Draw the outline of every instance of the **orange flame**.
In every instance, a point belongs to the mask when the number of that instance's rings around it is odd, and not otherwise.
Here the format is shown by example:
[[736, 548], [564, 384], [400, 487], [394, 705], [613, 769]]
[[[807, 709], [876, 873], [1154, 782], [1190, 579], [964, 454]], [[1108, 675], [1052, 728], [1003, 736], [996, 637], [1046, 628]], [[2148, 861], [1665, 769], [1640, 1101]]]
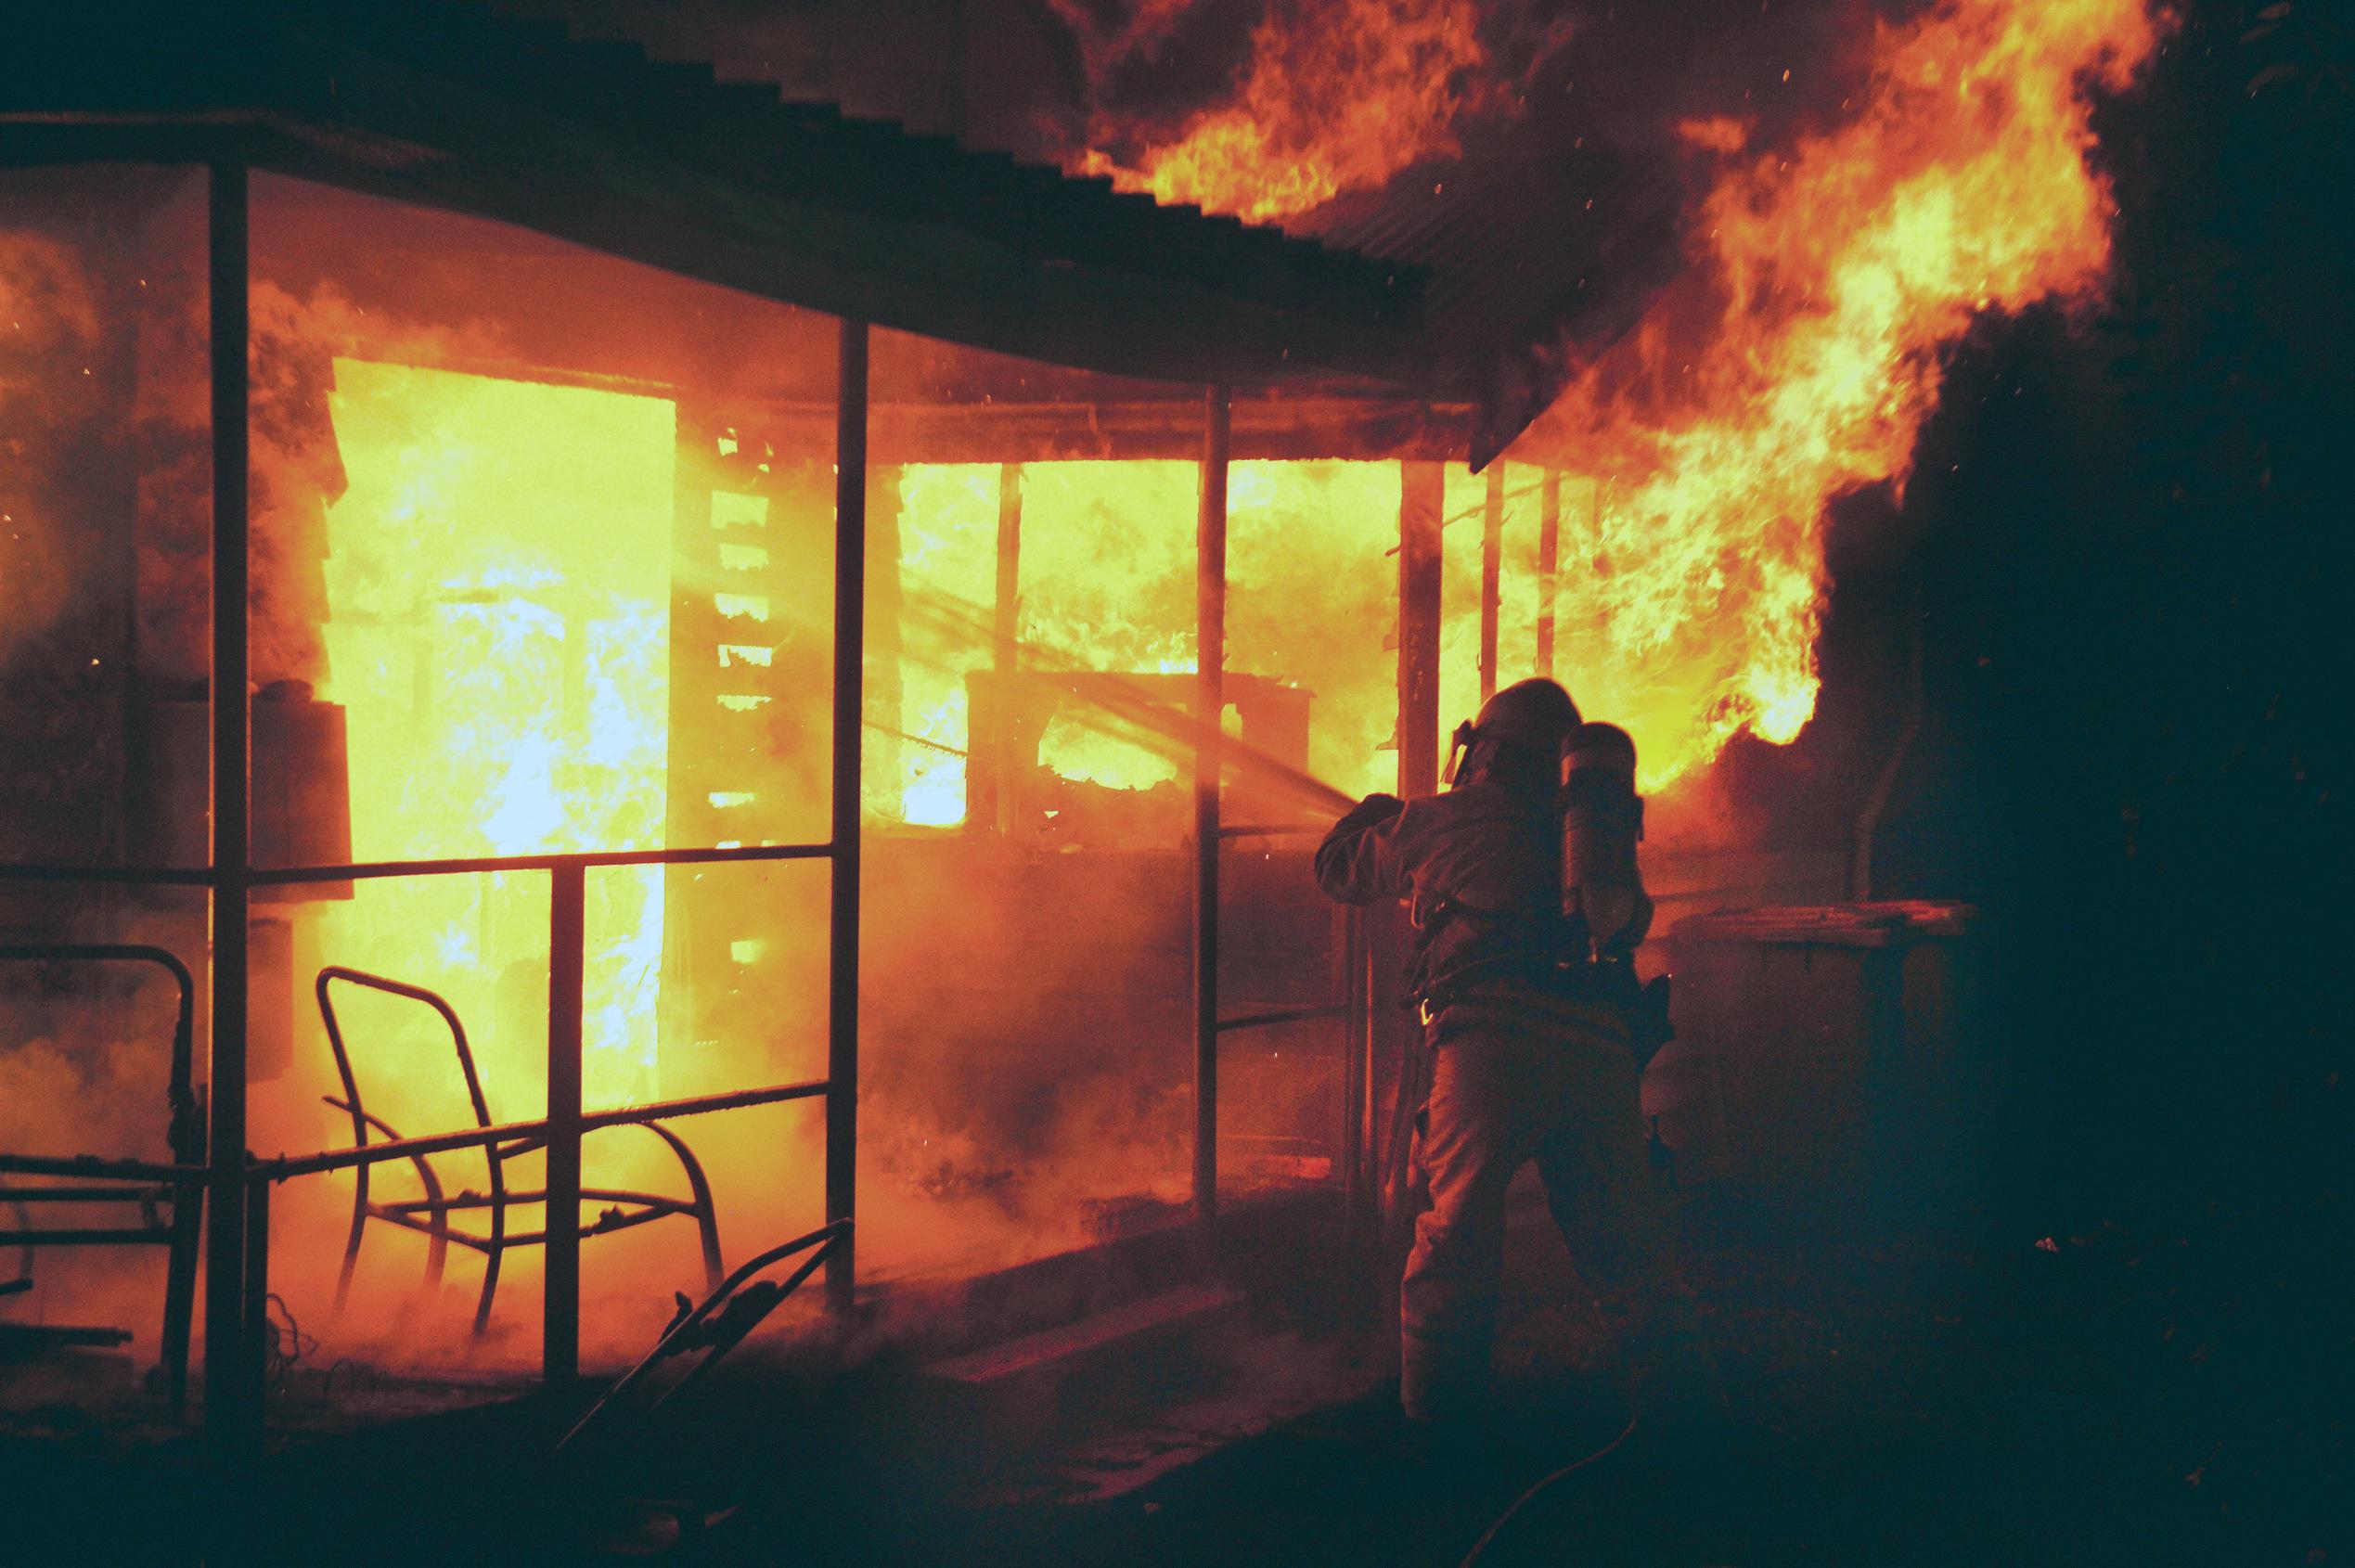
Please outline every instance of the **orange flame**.
[[[1192, 117], [1176, 139], [1150, 146], [1126, 163], [1099, 145], [1081, 155], [1078, 172], [1112, 177], [1117, 188], [1258, 222], [1280, 221], [1312, 210], [1345, 191], [1375, 188], [1409, 164], [1458, 152], [1455, 124], [1464, 112], [1491, 107], [1502, 99], [1477, 31], [1477, 9], [1471, 0], [1327, 0], [1300, 14], [1269, 14], [1254, 32], [1251, 55], [1230, 101]], [[1099, 125], [1096, 140], [1110, 141], [1112, 127]]]
[[[1981, 314], [2090, 298], [2104, 278], [2114, 208], [2106, 181], [2091, 168], [2091, 89], [2122, 90], [2153, 51], [2162, 28], [2140, 0], [1955, 0], [1877, 36], [1873, 76], [1848, 122], [1781, 153], [1761, 152], [1731, 163], [1701, 208], [1702, 265], [1660, 301], [1638, 332], [1585, 370], [1515, 452], [1602, 478], [1602, 499], [1571, 571], [1564, 621], [1598, 628], [1574, 681], [1582, 703], [1624, 718], [1642, 744], [1653, 787], [1709, 758], [1738, 731], [1787, 743], [1811, 717], [1819, 684], [1813, 648], [1824, 604], [1824, 508], [1831, 499], [1862, 486], [1908, 479], [1915, 437], [1941, 386], [1938, 355]], [[1685, 127], [1692, 144], [1736, 155], [1740, 128], [1717, 120]]]

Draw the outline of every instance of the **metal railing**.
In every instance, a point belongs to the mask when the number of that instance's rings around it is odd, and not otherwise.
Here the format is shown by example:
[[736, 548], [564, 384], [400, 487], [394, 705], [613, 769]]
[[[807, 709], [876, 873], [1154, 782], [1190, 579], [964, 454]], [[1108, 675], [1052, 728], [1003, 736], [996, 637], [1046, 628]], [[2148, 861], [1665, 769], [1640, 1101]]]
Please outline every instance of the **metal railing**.
[[[251, 886], [495, 873], [544, 872], [550, 877], [549, 1014], [547, 1110], [539, 1118], [267, 1159], [246, 1152], [236, 1176], [237, 1201], [248, 1232], [241, 1340], [258, 1352], [268, 1266], [269, 1187], [291, 1178], [527, 1138], [544, 1141], [547, 1159], [542, 1375], [550, 1385], [566, 1383], [579, 1375], [581, 1141], [590, 1131], [810, 1099], [832, 1099], [837, 1085], [830, 1078], [753, 1086], [591, 1112], [582, 1104], [581, 1052], [584, 1008], [586, 873], [593, 868], [832, 859], [833, 846], [806, 843], [432, 859], [254, 869], [246, 878]], [[219, 1170], [197, 1162], [0, 1154], [0, 1173], [221, 1187]], [[209, 886], [217, 880], [210, 870], [0, 864], [0, 881], [71, 881], [138, 885]], [[219, 1358], [207, 1351], [208, 1374], [221, 1376]], [[828, 1215], [847, 1228], [851, 1215]]]

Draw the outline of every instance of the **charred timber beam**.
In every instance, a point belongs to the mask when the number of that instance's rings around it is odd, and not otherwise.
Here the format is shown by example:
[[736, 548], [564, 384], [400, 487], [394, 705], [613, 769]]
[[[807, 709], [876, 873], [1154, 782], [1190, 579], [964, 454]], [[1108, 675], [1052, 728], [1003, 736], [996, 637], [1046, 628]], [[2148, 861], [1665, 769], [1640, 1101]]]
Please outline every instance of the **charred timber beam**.
[[[993, 670], [1001, 676], [1012, 675], [1019, 666], [1020, 642], [1019, 596], [1023, 511], [1023, 464], [1008, 462], [999, 467], [994, 615]], [[981, 787], [969, 791], [969, 826], [1005, 836], [1015, 828], [1016, 780], [1029, 764], [1021, 754], [1011, 708], [1001, 711], [1001, 722], [990, 726], [991, 755], [985, 759], [987, 771]]]
[[212, 957], [210, 1010], [210, 1167], [205, 1307], [206, 1435], [217, 1457], [238, 1462], [258, 1454], [262, 1436], [263, 1369], [247, 1333], [245, 1164], [247, 1138], [248, 910], [250, 897], [248, 570], [249, 566], [249, 175], [243, 163], [212, 165], [208, 176], [210, 417], [212, 434]]
[[[830, 1226], [855, 1216], [859, 1048], [858, 987], [861, 907], [860, 821], [863, 743], [869, 329], [863, 320], [843, 319], [841, 328], [836, 414], [836, 516], [832, 692], [831, 858], [829, 945], [829, 1084], [825, 1171], [825, 1219]], [[837, 1313], [847, 1312], [855, 1302], [855, 1250], [848, 1227], [826, 1261], [826, 1300]]]
[[1402, 464], [1399, 569], [1397, 759], [1399, 796], [1409, 799], [1435, 793], [1438, 783], [1439, 689], [1442, 522], [1444, 469], [1438, 462], [1409, 461]]
[[1230, 404], [1227, 387], [1213, 385], [1204, 393], [1198, 521], [1196, 736], [1193, 777], [1196, 856], [1194, 973], [1195, 1027], [1195, 1109], [1193, 1194], [1196, 1215], [1205, 1224], [1216, 1218], [1217, 1199], [1218, 928], [1221, 758], [1227, 595], [1228, 475], [1229, 463]]
[[1500, 460], [1487, 466], [1484, 508], [1479, 669], [1481, 702], [1494, 696], [1498, 686], [1499, 630], [1501, 542], [1504, 494], [1504, 464]]
[[1542, 479], [1538, 566], [1538, 613], [1537, 626], [1537, 674], [1551, 679], [1555, 675], [1555, 616], [1559, 587], [1559, 550], [1561, 510], [1561, 474], [1558, 469], [1547, 469]]
[[[1199, 406], [1190, 400], [1141, 399], [1129, 401], [998, 401], [960, 405], [882, 404], [871, 408], [869, 460], [874, 464], [988, 463], [1010, 465], [1055, 460], [1192, 459], [1200, 456]], [[1319, 397], [1239, 400], [1231, 404], [1229, 460], [1461, 460], [1470, 437], [1472, 413], [1468, 406], [1390, 398]], [[820, 405], [772, 405], [762, 411], [784, 437], [818, 445], [830, 439], [830, 410]]]
[[999, 472], [994, 617], [995, 621], [994, 668], [1008, 675], [1017, 669], [1019, 647], [1019, 603], [1020, 560], [1023, 515], [1023, 465], [1018, 462], [1001, 463]]

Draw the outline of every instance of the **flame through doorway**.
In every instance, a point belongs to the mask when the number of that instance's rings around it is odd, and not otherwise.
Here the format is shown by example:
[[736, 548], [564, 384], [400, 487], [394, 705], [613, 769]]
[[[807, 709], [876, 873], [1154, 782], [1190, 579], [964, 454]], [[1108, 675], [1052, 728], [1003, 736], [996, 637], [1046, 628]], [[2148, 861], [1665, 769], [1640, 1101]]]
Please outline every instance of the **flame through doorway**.
[[[328, 694], [349, 711], [354, 855], [371, 861], [651, 847], [661, 844], [666, 809], [675, 415], [671, 403], [652, 397], [339, 358], [331, 412], [351, 487], [328, 514]], [[545, 879], [495, 873], [485, 877], [372, 880], [326, 919], [319, 939], [328, 959], [443, 989], [481, 1036], [494, 1094], [519, 1112], [538, 1093], [547, 932]], [[638, 1100], [659, 1094], [658, 1020], [664, 889], [660, 868], [637, 867], [591, 878], [585, 1030], [586, 1091], [595, 1102]], [[380, 1049], [438, 1060], [434, 1020], [396, 1005], [354, 1003]]]

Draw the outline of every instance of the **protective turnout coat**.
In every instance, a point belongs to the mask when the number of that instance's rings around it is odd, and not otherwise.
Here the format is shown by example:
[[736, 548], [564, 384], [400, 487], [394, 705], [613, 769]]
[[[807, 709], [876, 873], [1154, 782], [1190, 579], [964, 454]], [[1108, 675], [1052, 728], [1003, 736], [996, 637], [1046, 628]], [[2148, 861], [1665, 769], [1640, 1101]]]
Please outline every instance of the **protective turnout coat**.
[[1638, 1067], [1624, 1010], [1580, 991], [1596, 966], [1564, 962], [1568, 945], [1561, 915], [1560, 820], [1549, 807], [1484, 780], [1410, 803], [1375, 795], [1339, 821], [1316, 853], [1315, 874], [1327, 895], [1348, 904], [1412, 899], [1421, 931], [1409, 985], [1422, 998], [1428, 1045], [1414, 1159], [1429, 1196], [1401, 1287], [1401, 1397], [1410, 1417], [1442, 1417], [1464, 1408], [1485, 1384], [1502, 1266], [1506, 1189], [1521, 1165], [1536, 1161], [1556, 1219], [1628, 1354], [1632, 1398], [1657, 1410], [1667, 1386], [1712, 1398], [1714, 1373], [1694, 1348], [1692, 1305], [1669, 1251], [1660, 1195], [1649, 1166], [1638, 1100]]
[[1419, 994], [1475, 966], [1489, 969], [1513, 959], [1525, 970], [1540, 970], [1559, 958], [1558, 820], [1545, 805], [1519, 800], [1493, 783], [1477, 782], [1407, 803], [1377, 794], [1336, 824], [1315, 854], [1315, 875], [1327, 896], [1351, 905], [1410, 898], [1419, 932], [1410, 988]]

